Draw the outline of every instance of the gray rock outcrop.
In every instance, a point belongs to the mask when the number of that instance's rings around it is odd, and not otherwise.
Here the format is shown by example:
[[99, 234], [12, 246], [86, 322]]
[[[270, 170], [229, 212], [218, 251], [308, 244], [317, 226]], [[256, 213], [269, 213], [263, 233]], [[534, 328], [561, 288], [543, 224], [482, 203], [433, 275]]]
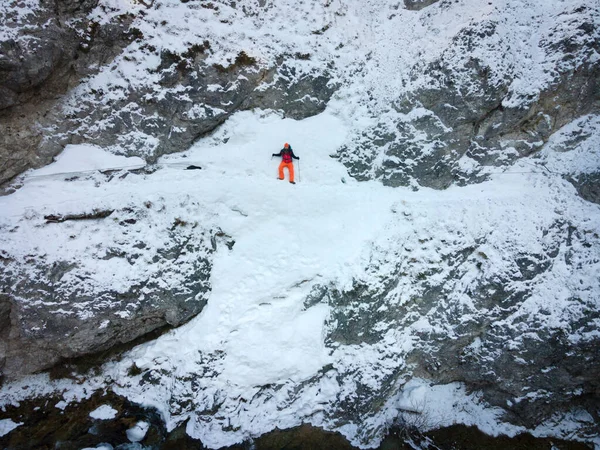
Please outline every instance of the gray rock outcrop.
[[406, 9], [417, 11], [438, 2], [440, 0], [404, 0], [404, 2]]
[[63, 96], [79, 83], [83, 77], [96, 73], [98, 68], [111, 61], [126, 46], [132, 41], [132, 34], [129, 28], [131, 17], [121, 17], [113, 23], [101, 26], [88, 20], [85, 16], [98, 4], [97, 0], [77, 2], [58, 0], [56, 6], [41, 4], [35, 10], [21, 13], [18, 2], [12, 2], [16, 17], [4, 17], [14, 30], [12, 37], [0, 43], [0, 128], [0, 185], [31, 167], [36, 168], [50, 163], [63, 147], [52, 145], [43, 145], [50, 131], [55, 125], [52, 119]]
[[42, 147], [59, 148], [69, 143], [90, 143], [109, 148], [113, 147], [124, 148], [128, 156], [138, 155], [153, 163], [159, 156], [185, 150], [197, 139], [214, 130], [236, 111], [258, 108], [281, 110], [288, 117], [300, 119], [319, 113], [324, 109], [335, 88], [325, 75], [308, 75], [298, 74], [282, 60], [280, 65], [271, 69], [260, 68], [252, 57], [241, 51], [230, 66], [226, 67], [203, 64], [211, 44], [206, 42], [203, 46], [193, 46], [181, 55], [165, 51], [160, 54], [159, 78], [158, 85], [136, 90], [127, 90], [118, 101], [103, 99], [109, 96], [107, 92], [91, 92], [78, 108], [77, 112], [69, 115]]
[[[333, 309], [327, 341], [333, 349], [338, 345], [365, 346], [381, 351], [380, 368], [375, 367], [381, 377], [380, 386], [374, 391], [367, 375], [364, 384], [356, 373], [337, 375], [356, 387], [357, 393], [343, 409], [348, 415], [335, 419], [344, 423], [355, 423], [376, 413], [390, 393], [409, 376], [430, 380], [435, 384], [462, 382], [471, 390], [481, 392], [486, 402], [502, 409], [506, 421], [533, 429], [556, 414], [579, 409], [597, 420], [599, 382], [596, 375], [600, 369], [599, 339], [593, 330], [600, 316], [588, 291], [575, 292], [559, 306], [564, 311], [559, 317], [555, 316], [556, 303], [536, 301], [536, 287], [566, 262], [589, 268], [597, 266], [598, 235], [559, 220], [540, 232], [539, 240], [544, 243], [541, 254], [519, 252], [505, 262], [508, 270], [498, 270], [482, 248], [496, 246], [485, 238], [477, 239], [460, 250], [445, 254], [448, 243], [442, 239], [409, 237], [400, 250], [393, 246], [388, 252], [406, 252], [407, 256], [394, 261], [382, 256], [365, 269], [366, 280], [372, 274], [381, 281], [377, 284], [356, 280], [351, 290], [340, 290], [333, 286], [317, 286], [307, 305], [326, 301]], [[403, 351], [385, 338], [394, 330], [415, 336], [414, 349], [405, 357]], [[425, 253], [434, 248], [439, 252], [439, 263], [411, 258], [410, 253]], [[420, 293], [407, 299], [399, 298], [399, 292], [407, 291], [409, 286]], [[590, 419], [588, 436], [597, 432], [597, 426]], [[454, 243], [469, 240], [457, 234]], [[379, 275], [382, 267], [386, 268], [387, 277]]]
[[[129, 207], [119, 211], [97, 211], [64, 217], [47, 216], [39, 227], [53, 228], [57, 233], [71, 233], [72, 243], [84, 242], [102, 226], [113, 230], [115, 238], [95, 245], [87, 244], [85, 261], [78, 259], [78, 250], [63, 249], [62, 256], [50, 263], [47, 256], [34, 250], [24, 261], [15, 260], [4, 252], [0, 253], [0, 310], [3, 314], [0, 338], [0, 371], [9, 379], [51, 367], [60, 361], [102, 351], [133, 340], [157, 329], [175, 327], [188, 321], [203, 309], [209, 292], [212, 255], [220, 241], [232, 247], [234, 242], [219, 229], [202, 229], [199, 225], [174, 217], [170, 226], [163, 228], [147, 212], [157, 206], [149, 204], [139, 207]], [[115, 286], [97, 285], [95, 272], [90, 269], [94, 267], [104, 275], [112, 270]], [[148, 234], [143, 232], [146, 226], [157, 230], [155, 240], [146, 241]]]
[[594, 11], [590, 8], [578, 13], [589, 13], [589, 22], [570, 21], [571, 32], [563, 39], [539, 43], [550, 59], [556, 60], [553, 68], [554, 80], [549, 87], [528, 97], [518, 97], [510, 88], [517, 80], [510, 72], [510, 67], [493, 68], [472, 55], [477, 47], [502, 45], [501, 38], [497, 36], [498, 23], [484, 22], [464, 29], [455, 37], [455, 45], [446, 51], [439, 60], [425, 67], [415, 67], [413, 74], [414, 80], [424, 76], [432, 87], [421, 87], [396, 99], [385, 119], [338, 151], [336, 155], [347, 167], [350, 173], [359, 180], [378, 179], [388, 186], [424, 186], [442, 190], [453, 184], [465, 185], [485, 179], [481, 169], [486, 166], [504, 166], [538, 151], [558, 129], [581, 116], [600, 111], [600, 65], [594, 55], [600, 51], [600, 31], [594, 21]]

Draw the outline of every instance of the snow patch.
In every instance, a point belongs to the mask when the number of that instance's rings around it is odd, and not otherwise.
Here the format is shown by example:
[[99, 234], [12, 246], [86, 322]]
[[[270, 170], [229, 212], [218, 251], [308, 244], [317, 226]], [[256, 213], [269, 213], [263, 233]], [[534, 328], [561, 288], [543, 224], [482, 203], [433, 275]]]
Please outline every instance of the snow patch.
[[22, 423], [17, 423], [10, 419], [0, 419], [0, 437], [2, 437], [8, 434], [13, 430], [22, 425], [24, 424]]
[[109, 405], [102, 405], [93, 411], [89, 413], [89, 416], [95, 419], [102, 420], [106, 420], [113, 419], [117, 416], [118, 411], [113, 408]]

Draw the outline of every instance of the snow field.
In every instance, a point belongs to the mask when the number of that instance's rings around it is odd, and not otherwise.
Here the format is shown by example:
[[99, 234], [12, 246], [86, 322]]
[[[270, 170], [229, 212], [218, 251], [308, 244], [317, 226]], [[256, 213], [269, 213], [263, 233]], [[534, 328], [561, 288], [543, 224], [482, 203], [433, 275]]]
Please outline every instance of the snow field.
[[[300, 122], [279, 119], [276, 115], [258, 119], [250, 113], [240, 113], [226, 129], [233, 133], [227, 143], [216, 148], [201, 142], [183, 156], [165, 157], [168, 162], [193, 161], [206, 169], [197, 174], [197, 186], [203, 197], [212, 196], [220, 208], [221, 227], [236, 240], [233, 251], [219, 254], [214, 261], [211, 300], [199, 318], [175, 333], [178, 338], [171, 339], [172, 348], [162, 348], [159, 340], [149, 356], [137, 361], [140, 367], [151, 362], [155, 353], [170, 354], [178, 347], [210, 353], [218, 349], [226, 351], [223, 380], [250, 387], [290, 379], [298, 381], [311, 375], [329, 361], [323, 342], [323, 324], [327, 316], [327, 307], [323, 305], [304, 311], [302, 303], [314, 283], [348, 278], [348, 269], [360, 260], [363, 242], [372, 238], [388, 209], [379, 207], [378, 202], [390, 202], [388, 195], [377, 200], [370, 190], [362, 191], [356, 183], [342, 183], [341, 178], [348, 175], [328, 155], [344, 138], [344, 125], [332, 116], [323, 115]], [[290, 143], [304, 164], [304, 176], [295, 186], [283, 181], [275, 179], [280, 158], [271, 160], [271, 153], [279, 151], [285, 141]], [[184, 370], [186, 357], [178, 362], [179, 371]], [[209, 194], [209, 186], [219, 186]]]

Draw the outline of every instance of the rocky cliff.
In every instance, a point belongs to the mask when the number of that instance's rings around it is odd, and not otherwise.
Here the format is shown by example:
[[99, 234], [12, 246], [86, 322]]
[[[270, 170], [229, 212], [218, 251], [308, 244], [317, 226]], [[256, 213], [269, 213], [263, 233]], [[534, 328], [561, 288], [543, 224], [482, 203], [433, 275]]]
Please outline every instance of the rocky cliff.
[[[197, 139], [213, 130], [235, 111], [256, 108], [283, 110], [287, 116], [300, 119], [322, 111], [335, 89], [326, 68], [307, 63], [311, 54], [277, 54], [264, 62], [242, 49], [221, 63], [216, 63], [212, 48], [220, 43], [194, 36], [187, 41], [183, 30], [165, 20], [159, 6], [142, 2], [131, 10], [121, 9], [110, 3], [98, 5], [97, 1], [74, 2], [59, 0], [56, 4], [11, 2], [4, 6], [5, 27], [0, 75], [2, 98], [0, 104], [3, 166], [0, 175], [0, 183], [6, 182], [25, 170], [46, 165], [68, 144], [93, 143], [129, 155], [140, 155], [153, 163], [160, 155], [185, 150]], [[238, 15], [247, 18], [257, 17], [269, 6], [237, 7], [200, 2], [199, 6], [217, 21], [222, 16], [233, 26]], [[164, 27], [178, 42], [165, 46], [155, 27]], [[174, 4], [163, 8], [196, 9], [196, 5]]]
[[[170, 428], [189, 420], [187, 432], [214, 447], [305, 422], [341, 432], [359, 446], [375, 445], [389, 426], [410, 424], [428, 408], [409, 405], [430, 385], [456, 386], [461, 396], [494, 409], [496, 422], [552, 435], [572, 423], [578, 439], [592, 442], [598, 431], [599, 307], [600, 97], [600, 8], [585, 1], [469, 1], [342, 2], [158, 0], [128, 3], [104, 0], [40, 2], [11, 0], [0, 6], [0, 181], [4, 189], [0, 255], [0, 369], [10, 381], [187, 322], [202, 312], [204, 318], [101, 369], [104, 378], [91, 384], [112, 387], [130, 400], [157, 406]], [[248, 323], [271, 330], [259, 310], [279, 311], [283, 303], [306, 321], [289, 327], [310, 347], [318, 336], [319, 356], [262, 376], [230, 369], [232, 364], [263, 367], [251, 351], [256, 335], [248, 334], [249, 356], [230, 343], [244, 334]], [[306, 197], [279, 197], [262, 177], [260, 150], [267, 156], [291, 134], [310, 151]], [[58, 160], [65, 146], [98, 147], [108, 154], [142, 158], [144, 168], [49, 174], [30, 171]], [[290, 232], [291, 248], [302, 256], [294, 266], [262, 234]], [[468, 414], [452, 411], [463, 423], [480, 410], [457, 401]], [[288, 268], [281, 284], [269, 284], [282, 275], [273, 260]], [[296, 207], [313, 216], [314, 224], [294, 214]], [[341, 248], [360, 247], [360, 257], [348, 256]], [[198, 159], [202, 164], [198, 172], [182, 170]], [[311, 248], [320, 233], [330, 238]], [[227, 257], [235, 260], [236, 269], [227, 271]], [[7, 384], [6, 398], [19, 399]], [[322, 319], [319, 330], [306, 325]]]

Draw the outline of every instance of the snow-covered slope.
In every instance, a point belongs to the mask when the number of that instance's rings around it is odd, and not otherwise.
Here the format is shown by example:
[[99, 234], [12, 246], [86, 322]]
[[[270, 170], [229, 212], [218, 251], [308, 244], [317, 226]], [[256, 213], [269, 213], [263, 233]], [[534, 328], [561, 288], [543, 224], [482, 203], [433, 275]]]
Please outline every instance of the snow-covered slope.
[[[482, 391], [469, 396], [458, 383], [431, 388], [416, 375], [440, 382], [488, 380], [488, 402], [498, 395], [493, 386], [514, 392], [506, 404], [533, 406], [538, 398], [558, 409], [567, 388], [585, 393], [592, 380], [549, 384], [535, 377], [568, 376], [568, 366], [533, 353], [536, 343], [557, 350], [547, 339], [564, 339], [576, 354], [564, 353], [569, 367], [598, 365], [594, 350], [585, 355], [585, 348], [597, 342], [600, 212], [597, 206], [580, 199], [570, 184], [528, 160], [478, 185], [438, 191], [424, 189], [417, 192], [351, 180], [342, 166], [328, 156], [346, 137], [349, 125], [329, 112], [300, 122], [273, 115], [236, 114], [218, 133], [183, 154], [162, 159], [157, 172], [94, 184], [95, 175], [84, 174], [79, 180], [63, 181], [68, 175], [30, 179], [17, 193], [1, 199], [3, 233], [7, 238], [3, 253], [20, 262], [43, 254], [47, 264], [67, 260], [79, 266], [70, 276], [84, 278], [90, 252], [113, 247], [123, 238], [119, 230], [96, 221], [96, 226], [74, 229], [65, 224], [44, 224], [45, 213], [73, 213], [99, 207], [120, 210], [149, 202], [156, 204], [135, 224], [149, 230], [170, 228], [174, 207], [181, 222], [198, 222], [198, 230], [217, 225], [236, 242], [231, 248], [219, 246], [213, 262], [208, 303], [200, 315], [190, 323], [128, 353], [120, 362], [105, 365], [102, 376], [86, 383], [106, 385], [137, 402], [159, 408], [170, 428], [190, 417], [188, 433], [215, 448], [278, 428], [291, 427], [306, 422], [342, 432], [358, 446], [376, 445], [388, 425], [402, 419], [401, 409], [422, 408], [432, 420], [424, 426], [451, 424], [454, 420], [477, 424], [490, 433], [516, 433], [524, 428], [501, 422], [502, 409], [486, 409]], [[123, 284], [141, 269], [151, 270], [151, 261], [127, 263], [124, 257], [112, 257], [94, 276], [99, 284]], [[301, 158], [297, 167], [297, 185], [275, 179], [277, 162], [269, 156], [284, 139], [290, 141]], [[561, 434], [565, 415], [553, 426], [548, 413], [536, 424], [539, 433]], [[18, 384], [3, 387], [2, 396], [8, 402], [23, 395]], [[598, 159], [594, 145], [580, 144], [582, 160]], [[548, 145], [543, 152], [548, 161], [566, 156]], [[149, 248], [157, 245], [152, 233], [146, 231], [141, 239]], [[470, 372], [447, 366], [459, 357]], [[89, 250], [73, 254], [73, 239]], [[190, 163], [204, 167], [199, 171], [183, 170]], [[591, 423], [577, 424], [584, 436]], [[495, 361], [515, 372], [501, 373]], [[599, 139], [596, 131], [589, 127], [590, 139]], [[130, 369], [134, 364], [142, 373], [132, 376]], [[54, 199], [42, 195], [54, 191]], [[186, 258], [198, 257], [193, 250]]]
[[[100, 372], [49, 383], [45, 376], [32, 376], [5, 384], [0, 392], [3, 404], [37, 394], [62, 393], [68, 401], [107, 387], [136, 402], [158, 408], [170, 430], [189, 419], [186, 432], [214, 448], [305, 422], [342, 433], [358, 447], [376, 446], [391, 425], [413, 423], [416, 409], [422, 429], [458, 422], [477, 425], [491, 434], [524, 431], [597, 443], [600, 302], [600, 214], [597, 185], [600, 170], [598, 102], [598, 6], [582, 0], [532, 2], [519, 0], [441, 1], [415, 12], [389, 1], [202, 1], [156, 0], [152, 3], [102, 0], [86, 18], [68, 24], [92, 47], [96, 30], [126, 21], [132, 40], [114, 60], [98, 66], [33, 126], [44, 135], [40, 153], [71, 144], [52, 165], [23, 174], [11, 195], [0, 197], [0, 262], [1, 360], [4, 373], [13, 377], [39, 370], [67, 358], [105, 349], [161, 327], [184, 325], [105, 364]], [[302, 160], [296, 162], [297, 185], [276, 179], [278, 161], [270, 156], [288, 141]], [[14, 24], [0, 29], [2, 39], [21, 39], [15, 27], [45, 5], [26, 1], [15, 8]]]

